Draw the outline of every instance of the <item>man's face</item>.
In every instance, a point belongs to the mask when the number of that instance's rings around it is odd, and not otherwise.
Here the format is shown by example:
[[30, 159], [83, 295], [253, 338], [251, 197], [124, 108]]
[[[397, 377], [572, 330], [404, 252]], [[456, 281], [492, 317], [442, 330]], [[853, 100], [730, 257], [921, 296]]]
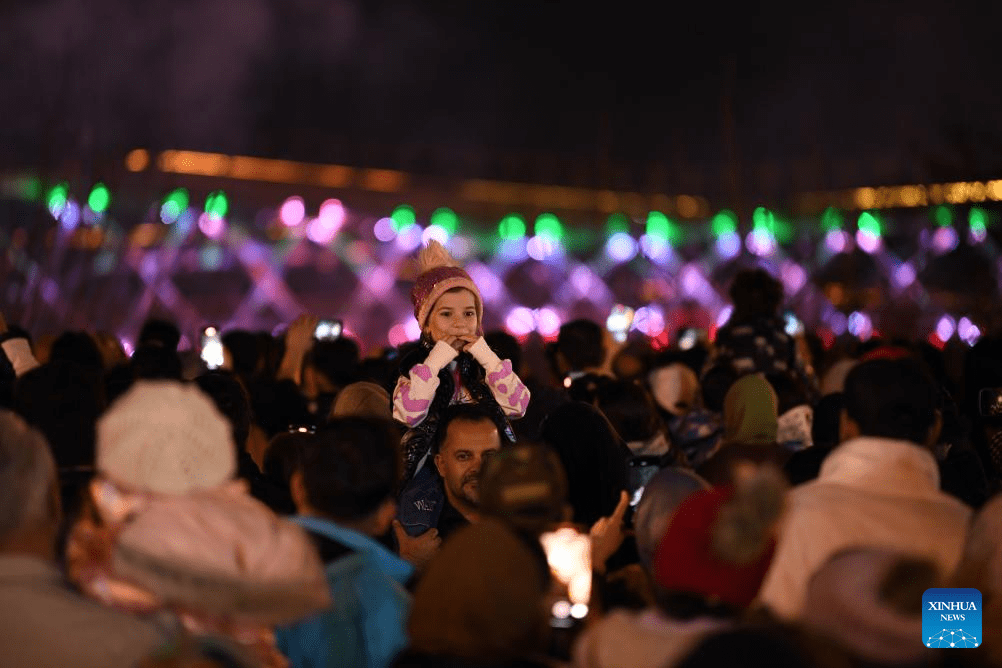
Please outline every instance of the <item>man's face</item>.
[[482, 468], [488, 459], [500, 450], [500, 435], [494, 423], [489, 420], [470, 421], [462, 419], [452, 420], [448, 426], [445, 438], [435, 459], [436, 467], [443, 480], [449, 502], [461, 510], [465, 507], [476, 507], [479, 502], [479, 479]]

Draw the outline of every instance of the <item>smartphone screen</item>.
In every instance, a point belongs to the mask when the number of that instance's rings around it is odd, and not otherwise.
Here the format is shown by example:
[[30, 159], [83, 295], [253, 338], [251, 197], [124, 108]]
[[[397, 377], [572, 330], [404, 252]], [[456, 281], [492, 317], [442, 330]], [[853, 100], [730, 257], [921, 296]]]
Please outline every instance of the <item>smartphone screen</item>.
[[328, 319], [319, 321], [315, 329], [314, 335], [315, 339], [323, 341], [338, 339], [342, 335], [343, 327], [342, 322], [338, 320], [330, 320]]
[[791, 312], [787, 312], [784, 316], [784, 331], [790, 336], [799, 336], [805, 331], [802, 322]]
[[551, 612], [551, 625], [558, 627], [570, 627], [576, 621], [587, 617], [591, 595], [592, 572], [591, 561], [591, 539], [589, 535], [570, 527], [564, 527], [552, 532], [541, 534], [540, 540], [553, 576], [560, 585], [562, 594], [553, 604]]
[[213, 370], [220, 368], [224, 362], [224, 351], [220, 333], [218, 329], [212, 325], [203, 329], [201, 339], [200, 357], [206, 365], [208, 369]]
[[678, 348], [683, 351], [687, 351], [693, 349], [699, 341], [699, 330], [692, 328], [687, 328], [680, 333], [678, 340]]
[[629, 461], [629, 480], [631, 497], [630, 506], [636, 506], [639, 502], [643, 492], [647, 484], [660, 469], [660, 458], [656, 457], [637, 457]]

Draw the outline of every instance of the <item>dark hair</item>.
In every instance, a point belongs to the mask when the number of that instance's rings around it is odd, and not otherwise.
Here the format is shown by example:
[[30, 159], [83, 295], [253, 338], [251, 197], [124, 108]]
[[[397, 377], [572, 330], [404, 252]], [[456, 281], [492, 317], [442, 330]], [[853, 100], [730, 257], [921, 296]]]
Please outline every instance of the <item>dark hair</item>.
[[252, 421], [252, 414], [249, 395], [245, 387], [236, 375], [228, 371], [217, 370], [206, 373], [196, 378], [195, 382], [199, 387], [214, 403], [218, 409], [227, 419], [231, 423], [232, 432], [238, 453], [245, 448], [250, 432]]
[[621, 438], [626, 442], [646, 441], [654, 437], [662, 427], [653, 399], [645, 389], [637, 383], [628, 381], [611, 381], [600, 386], [597, 393], [597, 406], [605, 415]]
[[172, 322], [160, 319], [150, 319], [145, 322], [140, 332], [137, 342], [137, 346], [146, 345], [155, 345], [171, 351], [176, 351], [181, 337], [178, 327]]
[[51, 361], [61, 361], [74, 363], [92, 369], [103, 370], [103, 359], [96, 343], [91, 336], [82, 331], [66, 331], [53, 342], [49, 359]]
[[782, 284], [763, 269], [742, 270], [735, 277], [730, 288], [729, 293], [734, 306], [734, 314], [731, 321], [735, 323], [753, 320], [759, 317], [775, 317], [782, 302], [784, 293]]
[[484, 336], [485, 341], [492, 350], [502, 359], [509, 359], [513, 368], [517, 374], [521, 367], [522, 357], [522, 351], [517, 339], [512, 335], [503, 331], [492, 331], [486, 333]]
[[262, 363], [263, 357], [262, 344], [257, 335], [245, 330], [233, 330], [224, 333], [221, 340], [224, 346], [231, 354], [234, 373], [244, 377], [254, 376], [258, 371]]
[[557, 340], [557, 350], [566, 360], [572, 370], [581, 370], [602, 365], [606, 355], [602, 328], [596, 323], [586, 319], [579, 319], [564, 324], [560, 328]]
[[175, 350], [156, 344], [147, 343], [137, 348], [132, 357], [130, 363], [134, 377], [138, 379], [157, 379], [182, 380], [182, 366], [179, 356]]
[[718, 363], [706, 371], [700, 382], [703, 404], [706, 409], [718, 413], [722, 413], [726, 395], [731, 386], [735, 383], [739, 376], [730, 363]]
[[839, 443], [840, 437], [839, 429], [840, 415], [844, 407], [844, 395], [840, 391], [824, 396], [814, 409], [811, 430], [813, 445], [821, 448], [832, 449]]
[[360, 349], [358, 344], [353, 338], [341, 337], [330, 341], [316, 341], [307, 357], [307, 363], [312, 365], [315, 369], [321, 373], [335, 386], [342, 387], [349, 385], [357, 380], [360, 360]]
[[449, 425], [455, 421], [478, 422], [486, 421], [498, 428], [499, 435], [504, 433], [503, 429], [499, 426], [493, 413], [485, 407], [477, 403], [456, 403], [448, 406], [443, 413], [438, 425], [432, 445], [432, 454], [439, 453], [441, 446], [446, 441]]
[[303, 443], [300, 452], [300, 468], [307, 498], [313, 508], [336, 520], [355, 521], [369, 517], [384, 502], [392, 497], [400, 478], [401, 460], [399, 452], [399, 435], [390, 421], [364, 418], [345, 418], [332, 421]]
[[906, 440], [919, 444], [924, 444], [934, 423], [937, 406], [937, 393], [933, 382], [917, 361], [910, 359], [887, 360], [880, 359], [861, 363], [852, 369], [846, 379], [844, 392], [845, 412], [859, 426], [861, 435]]

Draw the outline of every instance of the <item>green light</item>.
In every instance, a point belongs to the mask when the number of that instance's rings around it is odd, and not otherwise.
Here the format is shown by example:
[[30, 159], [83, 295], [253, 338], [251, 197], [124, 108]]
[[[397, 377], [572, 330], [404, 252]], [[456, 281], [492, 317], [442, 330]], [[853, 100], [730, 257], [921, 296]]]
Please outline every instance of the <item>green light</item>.
[[605, 229], [606, 231], [606, 236], [609, 237], [617, 233], [628, 233], [630, 229], [630, 221], [628, 217], [621, 213], [614, 213], [608, 217]]
[[844, 222], [843, 217], [839, 211], [833, 207], [829, 207], [822, 215], [821, 220], [821, 226], [823, 231], [828, 232], [839, 230], [842, 228]]
[[542, 213], [535, 221], [534, 229], [537, 236], [546, 237], [555, 242], [560, 241], [564, 234], [564, 229], [558, 218], [553, 213]]
[[214, 218], [224, 218], [228, 211], [228, 201], [223, 191], [213, 191], [207, 198], [205, 205], [205, 213]]
[[974, 230], [983, 231], [987, 229], [988, 223], [988, 214], [986, 210], [978, 207], [972, 207], [969, 213], [969, 224], [971, 229]]
[[860, 214], [857, 223], [859, 231], [872, 234], [876, 236], [881, 236], [881, 224], [876, 215], [870, 212], [864, 212]]
[[41, 195], [42, 188], [40, 179], [36, 177], [30, 177], [23, 180], [20, 185], [20, 193], [23, 200], [34, 201], [38, 200]]
[[736, 215], [733, 211], [725, 209], [717, 213], [713, 218], [711, 222], [711, 228], [713, 235], [718, 237], [725, 234], [731, 234], [736, 232], [738, 220]]
[[170, 207], [180, 213], [187, 209], [189, 205], [189, 196], [187, 190], [183, 188], [178, 188], [173, 191], [165, 198], [164, 203], [166, 205], [170, 204]]
[[47, 196], [47, 205], [50, 211], [55, 215], [65, 207], [68, 197], [68, 185], [65, 183], [61, 183], [51, 189]]
[[648, 215], [646, 226], [646, 235], [664, 240], [676, 245], [682, 239], [682, 232], [681, 228], [664, 214], [658, 211], [651, 211]]
[[949, 227], [953, 222], [953, 213], [950, 208], [944, 205], [940, 205], [934, 209], [933, 216], [936, 223], [941, 227]]
[[110, 192], [106, 186], [102, 183], [98, 183], [93, 188], [88, 198], [88, 205], [91, 210], [98, 214], [104, 213], [107, 209], [110, 203]]
[[526, 233], [526, 224], [523, 218], [516, 214], [511, 213], [505, 216], [500, 222], [498, 228], [498, 234], [501, 239], [508, 240], [515, 240], [523, 238]]
[[450, 236], [455, 234], [458, 229], [459, 219], [454, 211], [447, 207], [443, 207], [435, 210], [432, 214], [430, 220], [430, 224], [438, 226], [444, 229]]
[[416, 224], [416, 215], [413, 207], [406, 204], [402, 204], [395, 208], [390, 217], [393, 221], [392, 225], [394, 232], [398, 234], [403, 230], [415, 224]]
[[752, 218], [754, 229], [763, 229], [772, 231], [773, 221], [774, 221], [773, 214], [767, 209], [763, 207], [758, 207], [754, 210]]

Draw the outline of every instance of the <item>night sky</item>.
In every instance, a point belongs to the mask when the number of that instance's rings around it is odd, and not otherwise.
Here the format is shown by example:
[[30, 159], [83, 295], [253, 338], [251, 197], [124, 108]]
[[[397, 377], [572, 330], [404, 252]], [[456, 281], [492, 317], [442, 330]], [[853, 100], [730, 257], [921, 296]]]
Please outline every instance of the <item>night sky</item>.
[[726, 164], [731, 155], [745, 162], [774, 162], [788, 169], [799, 159], [883, 163], [890, 178], [999, 178], [1002, 173], [1002, 80], [997, 42], [1002, 3], [872, 2], [865, 0], [756, 7], [754, 3], [658, 3], [659, 11], [640, 3], [496, 2], [293, 0], [181, 0], [167, 4], [128, 0], [37, 0], [0, 6], [0, 91], [0, 167], [112, 154], [137, 146], [227, 151], [332, 162], [347, 145], [361, 161], [382, 167], [376, 146], [399, 152], [426, 143], [473, 154], [512, 151], [554, 152], [592, 162], [602, 156], [644, 163], [659, 160], [713, 167]]

